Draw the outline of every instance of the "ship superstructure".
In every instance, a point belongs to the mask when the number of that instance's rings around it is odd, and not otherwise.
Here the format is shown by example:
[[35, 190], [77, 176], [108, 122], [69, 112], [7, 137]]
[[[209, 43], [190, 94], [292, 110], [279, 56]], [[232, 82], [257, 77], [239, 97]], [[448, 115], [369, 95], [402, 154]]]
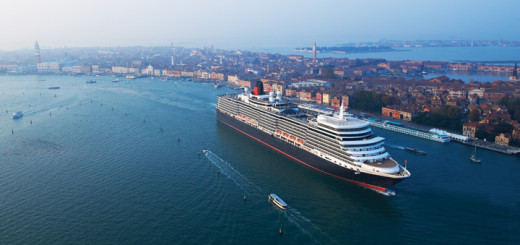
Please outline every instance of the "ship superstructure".
[[350, 114], [346, 114], [342, 105], [338, 113], [332, 113], [324, 114], [307, 106], [298, 107], [298, 104], [283, 99], [280, 92], [276, 93], [262, 94], [262, 87], [257, 84], [250, 94], [247, 88], [244, 94], [222, 95], [218, 97], [217, 110], [217, 119], [227, 125], [298, 162], [319, 171], [387, 194], [392, 192], [387, 188], [410, 176], [410, 172], [394, 161], [384, 147], [384, 138], [374, 135], [368, 122], [354, 118]]

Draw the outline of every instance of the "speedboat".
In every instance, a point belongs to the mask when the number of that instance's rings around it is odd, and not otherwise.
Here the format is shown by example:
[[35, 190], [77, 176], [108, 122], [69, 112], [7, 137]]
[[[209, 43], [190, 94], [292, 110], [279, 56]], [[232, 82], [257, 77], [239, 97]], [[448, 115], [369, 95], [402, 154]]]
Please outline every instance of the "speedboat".
[[120, 79], [116, 79], [111, 82], [120, 82]]
[[271, 202], [281, 209], [285, 210], [286, 209], [288, 205], [279, 197], [275, 194], [270, 194], [268, 197], [270, 202]]
[[407, 147], [405, 147], [405, 150], [418, 154], [422, 155], [426, 155], [426, 152], [413, 148]]
[[23, 117], [23, 113], [20, 111], [13, 113], [13, 119], [17, 119]]

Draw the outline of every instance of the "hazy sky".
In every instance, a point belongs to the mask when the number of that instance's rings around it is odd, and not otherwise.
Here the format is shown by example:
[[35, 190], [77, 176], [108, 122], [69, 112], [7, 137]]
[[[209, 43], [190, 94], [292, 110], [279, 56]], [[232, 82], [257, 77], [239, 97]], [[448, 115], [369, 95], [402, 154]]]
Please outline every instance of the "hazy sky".
[[383, 39], [406, 40], [429, 39], [489, 39], [520, 40], [520, 0], [354, 0], [312, 0], [287, 1], [283, 0], [221, 0], [215, 1], [193, 0], [80, 0], [0, 0], [0, 50], [7, 50], [34, 47], [34, 41], [38, 39], [41, 49], [63, 47], [154, 45], [169, 45], [171, 41], [177, 46], [201, 47], [213, 45], [217, 48], [259, 48], [311, 46], [314, 39], [321, 45], [331, 45], [355, 41], [375, 41]]

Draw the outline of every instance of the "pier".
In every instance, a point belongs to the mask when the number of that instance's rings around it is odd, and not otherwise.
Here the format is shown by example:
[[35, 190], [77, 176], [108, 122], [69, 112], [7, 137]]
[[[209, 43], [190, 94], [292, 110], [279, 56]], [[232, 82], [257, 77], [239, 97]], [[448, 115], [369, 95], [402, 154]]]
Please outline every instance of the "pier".
[[417, 137], [434, 141], [442, 143], [445, 143], [450, 142], [450, 138], [447, 136], [440, 135], [432, 133], [426, 132], [411, 128], [400, 126], [390, 124], [387, 122], [381, 122], [373, 120], [365, 119], [364, 120], [368, 122], [369, 122], [371, 126], [373, 126], [405, 134]]
[[473, 139], [466, 137], [464, 137], [468, 139], [463, 139], [460, 137], [453, 137], [450, 133], [444, 134], [434, 132], [443, 132], [442, 130], [432, 129], [428, 132], [423, 131], [421, 130], [403, 126], [394, 125], [387, 121], [381, 122], [374, 119], [369, 118], [367, 119], [363, 119], [371, 124], [371, 126], [377, 127], [396, 132], [418, 137], [438, 142], [445, 143], [452, 141], [467, 145], [474, 146], [485, 149], [506, 154], [520, 154], [520, 148], [516, 147], [499, 145], [495, 143], [481, 140], [477, 139]]

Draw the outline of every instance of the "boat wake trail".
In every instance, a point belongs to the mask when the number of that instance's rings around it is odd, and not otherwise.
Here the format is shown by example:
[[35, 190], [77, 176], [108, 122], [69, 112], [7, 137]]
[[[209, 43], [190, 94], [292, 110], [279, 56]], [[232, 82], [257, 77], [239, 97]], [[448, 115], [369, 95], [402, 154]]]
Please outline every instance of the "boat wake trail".
[[215, 166], [219, 169], [219, 171], [236, 184], [240, 188], [249, 195], [251, 190], [259, 192], [263, 192], [262, 189], [252, 182], [238, 171], [232, 167], [230, 163], [224, 160], [214, 153], [206, 149], [205, 155], [208, 160]]
[[298, 228], [302, 232], [312, 239], [312, 243], [316, 244], [321, 243], [325, 243], [329, 244], [334, 243], [330, 238], [315, 225], [313, 224], [311, 220], [306, 217], [302, 214], [296, 209], [292, 207], [288, 207], [288, 209], [284, 212], [284, 216], [287, 220]]
[[[265, 193], [262, 189], [247, 178], [234, 168], [232, 167], [230, 163], [224, 160], [214, 153], [208, 150], [205, 150], [205, 156], [220, 172], [222, 174], [232, 181], [247, 194], [258, 193]], [[289, 206], [283, 213], [283, 219], [285, 219], [300, 230], [301, 232], [305, 234], [315, 243], [326, 243], [328, 244], [333, 243], [330, 238], [307, 218], [296, 209]]]
[[394, 145], [386, 143], [385, 144], [385, 145], [393, 148], [404, 150], [406, 148], [404, 146]]
[[30, 115], [46, 112], [51, 112], [57, 110], [61, 108], [61, 106], [59, 106], [57, 107], [47, 108], [39, 110], [33, 111], [28, 111], [24, 112], [24, 115]]

